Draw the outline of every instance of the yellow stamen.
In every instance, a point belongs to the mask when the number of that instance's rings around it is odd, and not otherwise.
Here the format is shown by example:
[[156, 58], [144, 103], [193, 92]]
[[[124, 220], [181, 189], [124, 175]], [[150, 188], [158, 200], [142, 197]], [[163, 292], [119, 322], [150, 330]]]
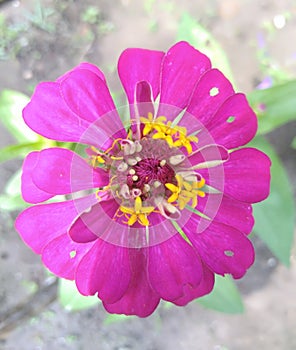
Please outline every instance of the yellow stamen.
[[143, 131], [143, 134], [144, 136], [153, 131], [158, 124], [162, 124], [166, 121], [166, 117], [162, 116], [158, 117], [154, 119], [153, 116], [153, 115], [150, 111], [148, 114], [148, 118], [140, 117], [140, 121], [145, 124]]
[[182, 129], [182, 133], [179, 129], [178, 138], [174, 143], [174, 147], [179, 147], [184, 146], [189, 154], [193, 153], [192, 152], [192, 147], [191, 143], [196, 142], [198, 142], [198, 138], [195, 136], [187, 136], [187, 132], [186, 128], [179, 127], [177, 128]]
[[122, 138], [118, 138], [114, 140], [111, 147], [107, 149], [104, 153], [106, 154], [110, 152], [112, 149], [113, 151], [113, 149], [118, 142], [122, 140]]
[[[142, 205], [142, 201], [141, 197], [136, 197], [135, 199], [134, 208], [130, 207], [120, 206], [120, 210], [125, 214], [128, 219], [127, 223], [130, 227], [131, 226], [136, 222], [138, 221], [141, 225], [145, 226], [149, 226], [149, 221], [147, 217], [150, 213], [154, 211], [154, 207], [152, 206], [143, 207]], [[130, 217], [127, 216], [130, 215]]]
[[190, 182], [186, 181], [178, 174], [176, 175], [177, 185], [170, 183], [166, 183], [165, 185], [172, 193], [167, 200], [168, 203], [172, 203], [178, 200], [178, 205], [180, 209], [184, 209], [187, 204], [191, 201], [192, 207], [196, 207], [198, 201], [196, 197], [205, 197], [205, 192], [200, 190], [205, 184], [205, 180], [203, 178], [199, 181]]

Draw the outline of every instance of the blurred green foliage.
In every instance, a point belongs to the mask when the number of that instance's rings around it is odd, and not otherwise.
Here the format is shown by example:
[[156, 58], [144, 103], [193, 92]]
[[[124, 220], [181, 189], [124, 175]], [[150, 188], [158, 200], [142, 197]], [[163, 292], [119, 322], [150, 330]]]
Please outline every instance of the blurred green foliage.
[[264, 201], [253, 206], [255, 222], [254, 232], [263, 240], [278, 259], [288, 267], [290, 263], [290, 257], [294, 234], [295, 210], [292, 188], [291, 187], [287, 173], [281, 161], [272, 147], [262, 136], [257, 136], [250, 144], [250, 146], [258, 148], [267, 154], [270, 158], [272, 162], [271, 173], [271, 185], [269, 197]]
[[262, 90], [255, 90], [248, 94], [248, 99], [258, 117], [258, 134], [262, 135], [272, 131], [277, 128], [291, 121], [296, 120], [296, 80], [291, 80], [291, 81]]
[[223, 277], [216, 274], [215, 279], [215, 283], [213, 291], [208, 295], [202, 297], [197, 300], [200, 304], [207, 308], [226, 313], [235, 314], [241, 313], [244, 311], [244, 307], [242, 299], [239, 291], [234, 283], [232, 278], [228, 275]]
[[58, 294], [59, 300], [62, 306], [68, 311], [76, 311], [94, 306], [99, 304], [99, 299], [95, 296], [90, 296], [86, 297], [78, 293], [75, 282], [63, 279], [59, 279]]

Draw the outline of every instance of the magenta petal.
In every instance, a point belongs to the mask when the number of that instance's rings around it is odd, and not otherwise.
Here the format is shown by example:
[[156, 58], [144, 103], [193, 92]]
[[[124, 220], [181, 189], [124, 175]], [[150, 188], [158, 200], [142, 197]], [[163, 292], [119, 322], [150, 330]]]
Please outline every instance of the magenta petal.
[[262, 201], [269, 195], [270, 187], [270, 171], [271, 161], [264, 153], [256, 149], [250, 148], [243, 148], [230, 153], [230, 158], [227, 162], [223, 164], [225, 177], [224, 188], [221, 185], [221, 179], [213, 177], [208, 183], [212, 186], [223, 192], [227, 195], [244, 202], [250, 203], [254, 203]]
[[200, 148], [195, 151], [188, 156], [188, 158], [190, 162], [193, 166], [199, 165], [204, 167], [208, 167], [212, 164], [219, 164], [225, 161], [229, 158], [228, 150], [222, 146], [218, 145], [211, 145], [211, 144], [201, 148]]
[[111, 305], [103, 301], [104, 306], [108, 312], [129, 315], [136, 315], [140, 317], [147, 317], [155, 310], [160, 300], [159, 296], [155, 293], [149, 284], [147, 278], [147, 271], [146, 250], [142, 249], [130, 249], [129, 251], [132, 276], [127, 290], [121, 299]]
[[83, 134], [89, 128], [90, 123], [74, 114], [65, 103], [60, 93], [60, 85], [55, 82], [48, 82], [44, 83], [41, 83], [37, 86], [30, 102], [23, 110], [23, 117], [27, 125], [33, 130], [41, 135], [54, 140], [76, 142], [80, 142]]
[[15, 226], [20, 235], [23, 240], [35, 253], [40, 254], [44, 246], [57, 237], [67, 232], [68, 227], [74, 219], [79, 213], [93, 205], [97, 200], [94, 194], [74, 201], [70, 200], [65, 202], [54, 203], [37, 205], [26, 209], [20, 214], [16, 220]]
[[212, 271], [218, 274], [232, 274], [234, 278], [240, 278], [245, 274], [247, 269], [254, 263], [254, 249], [251, 242], [246, 235], [237, 230], [232, 227], [217, 222], [213, 222], [202, 232], [198, 232], [198, 228], [199, 218], [195, 215], [193, 215], [190, 221], [183, 228], [185, 233], [197, 250], [201, 258]]
[[136, 84], [141, 81], [147, 81], [150, 85], [152, 89], [152, 93], [154, 100], [159, 93], [160, 81], [160, 76], [161, 64], [164, 54], [163, 52], [143, 49], [126, 49], [121, 55], [118, 62], [118, 72], [122, 83], [127, 95], [130, 104], [134, 103]]
[[109, 181], [108, 174], [99, 169], [94, 170], [91, 166], [87, 164], [86, 160], [82, 158], [75, 153], [67, 149], [61, 148], [49, 148], [41, 151], [33, 174], [33, 182], [41, 189], [52, 194], [67, 194], [87, 189], [99, 187], [107, 185]]
[[[204, 72], [211, 68], [211, 61], [203, 54], [185, 42], [179, 42], [169, 49], [163, 60], [161, 76], [161, 82], [160, 103], [163, 104], [172, 105], [182, 109], [187, 106], [195, 86], [198, 81]], [[159, 115], [164, 114], [160, 108]], [[166, 117], [170, 117], [168, 114]]]
[[187, 108], [187, 112], [195, 116], [203, 125], [207, 125], [214, 115], [217, 110], [224, 102], [227, 98], [234, 94], [234, 91], [232, 86], [228, 79], [217, 69], [212, 69], [205, 72], [197, 84], [189, 104]]
[[69, 238], [67, 234], [63, 234], [49, 242], [42, 251], [42, 261], [45, 266], [53, 273], [59, 277], [74, 280], [75, 276], [75, 271], [82, 258], [89, 250], [92, 247], [93, 243], [85, 244], [79, 244], [74, 242]]
[[[92, 241], [103, 235], [105, 231], [109, 229], [110, 224], [115, 224], [112, 220], [118, 208], [118, 203], [113, 199], [99, 203], [96, 203], [91, 209], [84, 212], [77, 218], [75, 220], [71, 225], [68, 232], [73, 241], [81, 243]], [[113, 231], [116, 231], [115, 226]]]
[[136, 97], [136, 108], [137, 112], [140, 117], [147, 117], [148, 113], [152, 113], [153, 116], [154, 114], [154, 106], [152, 102], [152, 95], [151, 86], [145, 81], [141, 81], [136, 84], [136, 89], [135, 93]]
[[257, 117], [249, 105], [245, 95], [240, 93], [229, 97], [206, 126], [207, 130], [203, 130], [199, 135], [201, 142], [203, 137], [203, 133], [208, 133], [208, 131], [217, 143], [229, 149], [245, 145], [247, 143], [252, 140], [256, 133], [257, 129]]
[[183, 289], [187, 285], [194, 287], [198, 286], [202, 277], [202, 267], [199, 257], [191, 246], [178, 234], [177, 234], [164, 242], [149, 248], [148, 269], [149, 277], [149, 281], [152, 287], [160, 296], [163, 300], [172, 301], [181, 297], [184, 293]]
[[55, 81], [60, 82], [61, 82], [68, 77], [68, 75], [72, 73], [73, 71], [82, 70], [87, 70], [92, 72], [98, 76], [99, 78], [105, 82], [106, 81], [105, 78], [104, 73], [96, 66], [90, 63], [86, 62], [82, 62], [77, 66], [60, 77]]
[[131, 273], [128, 252], [128, 248], [114, 245], [107, 242], [101, 239], [98, 239], [90, 250], [82, 259], [76, 271], [76, 281], [77, 287], [81, 294], [86, 295], [93, 295], [98, 292], [98, 295], [100, 299], [107, 303], [113, 303], [119, 300], [125, 293], [131, 280]]
[[32, 175], [34, 172], [39, 156], [40, 152], [32, 152], [27, 155], [24, 161], [22, 169], [21, 186], [21, 190], [23, 199], [27, 202], [32, 203], [37, 203], [42, 202], [54, 196], [47, 192], [45, 192], [38, 188], [32, 180]]
[[60, 83], [62, 96], [66, 103], [73, 112], [81, 118], [90, 122], [94, 122], [107, 113], [114, 110], [112, 117], [115, 118], [119, 118], [115, 110], [115, 106], [106, 83], [98, 77], [98, 75], [89, 70], [81, 69], [76, 69], [69, 73], [65, 79]]
[[184, 295], [176, 300], [172, 301], [175, 304], [179, 306], [183, 306], [195, 299], [203, 296], [209, 294], [212, 290], [214, 286], [215, 278], [214, 273], [210, 270], [203, 264], [203, 274], [202, 279], [200, 283], [197, 287], [193, 287], [189, 285], [187, 285], [184, 289]]
[[254, 225], [254, 219], [252, 213], [252, 207], [249, 203], [245, 203], [232, 198], [225, 195], [215, 194], [206, 194], [205, 198], [199, 197], [198, 202], [196, 209], [203, 213], [209, 217], [213, 220], [233, 227], [246, 234], [248, 234], [251, 232]]

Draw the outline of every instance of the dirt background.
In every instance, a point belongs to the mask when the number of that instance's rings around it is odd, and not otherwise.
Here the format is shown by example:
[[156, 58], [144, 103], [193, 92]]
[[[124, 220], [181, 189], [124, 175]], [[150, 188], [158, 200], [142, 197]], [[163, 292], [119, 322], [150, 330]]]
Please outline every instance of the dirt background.
[[[5, 19], [6, 40], [0, 49], [0, 89], [9, 88], [30, 94], [40, 80], [53, 80], [58, 76], [82, 61], [89, 61], [96, 64], [105, 71], [111, 88], [116, 92], [120, 88], [116, 72], [117, 57], [125, 47], [141, 47], [166, 50], [175, 42], [177, 29], [182, 13], [186, 11], [208, 29], [223, 47], [229, 58], [238, 89], [248, 93], [266, 76], [259, 53], [259, 39], [263, 38], [269, 64], [284, 70], [291, 78], [296, 76], [296, 2], [291, 0], [274, 1], [268, 0], [256, 0], [140, 1], [132, 0], [40, 1], [25, 0], [21, 1], [0, 1], [1, 16]], [[259, 239], [254, 240], [257, 255], [255, 264], [239, 284], [244, 300], [246, 311], [243, 315], [227, 315], [204, 309], [195, 301], [183, 308], [163, 308], [147, 319], [130, 318], [126, 321], [106, 324], [106, 312], [100, 307], [73, 313], [62, 308], [56, 298], [56, 283], [44, 270], [38, 258], [23, 244], [14, 230], [13, 223], [16, 213], [0, 212], [0, 329], [0, 350], [11, 350], [87, 349], [94, 350], [172, 350], [247, 350], [251, 349], [272, 350], [296, 350], [296, 261], [295, 248], [292, 253], [290, 270], [281, 265]], [[291, 154], [290, 142], [295, 132], [295, 123], [279, 129], [269, 136], [288, 170], [295, 191], [295, 152]], [[0, 186], [1, 190], [20, 162], [12, 161], [0, 166]], [[13, 143], [12, 139], [2, 127], [0, 133], [0, 147]]]

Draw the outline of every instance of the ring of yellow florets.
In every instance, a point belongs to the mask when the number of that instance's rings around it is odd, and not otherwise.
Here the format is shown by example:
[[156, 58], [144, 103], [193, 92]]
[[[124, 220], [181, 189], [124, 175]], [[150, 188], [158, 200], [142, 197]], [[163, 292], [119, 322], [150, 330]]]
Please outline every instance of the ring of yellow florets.
[[132, 226], [137, 222], [144, 226], [149, 226], [149, 214], [158, 213], [169, 219], [178, 219], [181, 215], [180, 211], [190, 204], [195, 209], [199, 196], [203, 197], [205, 193], [202, 189], [205, 184], [204, 179], [198, 177], [191, 167], [182, 149], [186, 150], [188, 154], [192, 153], [192, 144], [198, 142], [197, 136], [187, 135], [186, 127], [173, 126], [171, 122], [167, 122], [164, 116], [153, 119], [152, 113], [148, 113], [148, 118], [139, 118], [143, 126], [140, 139], [134, 140], [131, 131], [126, 139], [116, 139], [107, 151], [101, 152], [92, 147], [90, 161], [93, 167], [102, 167], [109, 171], [110, 177], [110, 183], [103, 191], [110, 190], [119, 205], [116, 215], [117, 218], [122, 218], [122, 223]]

